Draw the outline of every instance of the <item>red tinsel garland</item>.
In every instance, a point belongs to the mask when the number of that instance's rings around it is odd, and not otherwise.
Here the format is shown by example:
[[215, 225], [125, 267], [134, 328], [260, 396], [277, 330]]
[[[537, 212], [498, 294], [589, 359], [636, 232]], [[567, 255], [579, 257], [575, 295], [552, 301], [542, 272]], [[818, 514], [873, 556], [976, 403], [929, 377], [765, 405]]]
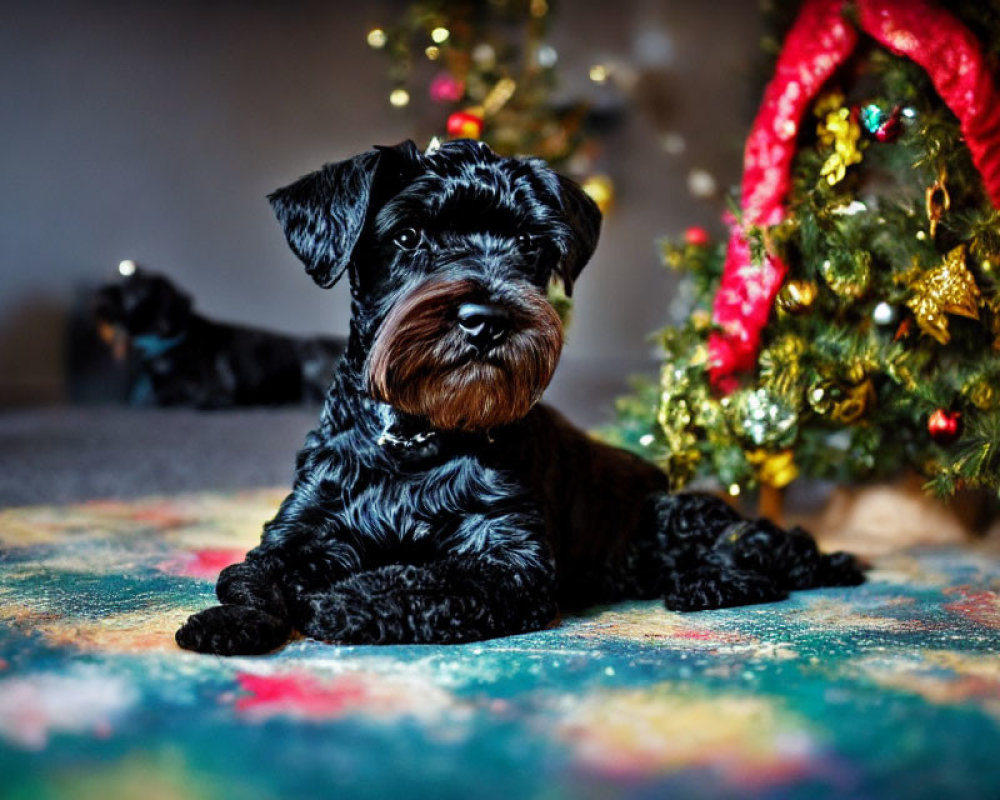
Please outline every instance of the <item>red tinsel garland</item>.
[[[788, 268], [774, 253], [765, 253], [762, 264], [754, 264], [743, 228], [772, 226], [784, 220], [799, 126], [822, 86], [854, 50], [858, 36], [843, 15], [845, 0], [807, 0], [788, 36], [746, 143], [742, 192], [743, 223], [732, 227], [722, 279], [713, 306], [713, 321], [724, 330], [709, 337], [709, 375], [714, 386], [728, 392], [737, 386], [733, 373], [754, 368], [762, 331]], [[1000, 208], [1000, 97], [974, 36], [948, 12], [924, 0], [855, 0], [860, 27], [893, 53], [909, 57], [926, 70], [939, 94], [960, 120], [962, 130], [992, 203]]]

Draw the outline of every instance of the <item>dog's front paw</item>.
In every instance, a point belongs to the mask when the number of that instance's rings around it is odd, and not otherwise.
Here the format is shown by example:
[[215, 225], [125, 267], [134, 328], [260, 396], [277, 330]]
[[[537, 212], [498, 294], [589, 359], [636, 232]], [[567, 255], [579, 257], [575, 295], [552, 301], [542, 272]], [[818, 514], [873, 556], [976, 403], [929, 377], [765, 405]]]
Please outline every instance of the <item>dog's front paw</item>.
[[190, 616], [174, 636], [179, 647], [199, 652], [223, 655], [249, 655], [266, 653], [282, 645], [288, 638], [291, 631], [288, 622], [258, 609], [237, 605], [220, 605], [209, 608]]
[[667, 609], [677, 611], [689, 612], [776, 601], [787, 597], [787, 592], [773, 580], [762, 574], [745, 570], [705, 567], [673, 575], [668, 582], [664, 602]]

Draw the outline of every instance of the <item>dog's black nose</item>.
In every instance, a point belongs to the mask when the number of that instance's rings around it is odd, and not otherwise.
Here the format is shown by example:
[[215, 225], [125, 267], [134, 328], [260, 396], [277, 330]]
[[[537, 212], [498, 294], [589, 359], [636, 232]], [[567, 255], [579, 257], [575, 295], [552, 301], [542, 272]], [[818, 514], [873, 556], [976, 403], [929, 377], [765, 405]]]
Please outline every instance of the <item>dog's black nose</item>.
[[468, 341], [479, 350], [485, 350], [500, 343], [509, 333], [511, 326], [510, 314], [501, 307], [493, 305], [466, 303], [460, 306], [458, 310], [458, 324]]

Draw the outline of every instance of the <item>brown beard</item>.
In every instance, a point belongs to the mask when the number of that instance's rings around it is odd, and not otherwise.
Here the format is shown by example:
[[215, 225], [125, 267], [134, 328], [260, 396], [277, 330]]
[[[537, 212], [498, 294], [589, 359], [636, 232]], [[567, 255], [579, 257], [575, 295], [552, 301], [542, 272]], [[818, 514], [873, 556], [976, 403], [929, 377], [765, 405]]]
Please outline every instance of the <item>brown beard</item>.
[[428, 281], [403, 299], [390, 313], [379, 328], [366, 367], [368, 387], [373, 397], [409, 414], [426, 417], [434, 428], [450, 430], [486, 430], [520, 420], [538, 402], [556, 367], [563, 344], [563, 327], [555, 309], [536, 288], [527, 283], [517, 284], [503, 302], [514, 324], [508, 338], [486, 356], [475, 355], [457, 325], [457, 309], [462, 303], [484, 301], [486, 292], [480, 285], [470, 280]]

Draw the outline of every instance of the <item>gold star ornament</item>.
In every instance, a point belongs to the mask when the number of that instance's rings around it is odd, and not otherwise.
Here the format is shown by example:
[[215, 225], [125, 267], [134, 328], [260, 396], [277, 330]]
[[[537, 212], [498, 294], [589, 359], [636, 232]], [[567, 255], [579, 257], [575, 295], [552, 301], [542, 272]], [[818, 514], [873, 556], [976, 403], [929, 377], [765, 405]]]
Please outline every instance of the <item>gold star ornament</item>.
[[947, 253], [942, 264], [933, 269], [922, 271], [907, 285], [913, 293], [906, 304], [913, 313], [921, 330], [943, 345], [950, 341], [947, 314], [958, 315], [978, 320], [981, 294], [972, 274], [966, 266], [966, 251], [964, 245], [960, 245]]

